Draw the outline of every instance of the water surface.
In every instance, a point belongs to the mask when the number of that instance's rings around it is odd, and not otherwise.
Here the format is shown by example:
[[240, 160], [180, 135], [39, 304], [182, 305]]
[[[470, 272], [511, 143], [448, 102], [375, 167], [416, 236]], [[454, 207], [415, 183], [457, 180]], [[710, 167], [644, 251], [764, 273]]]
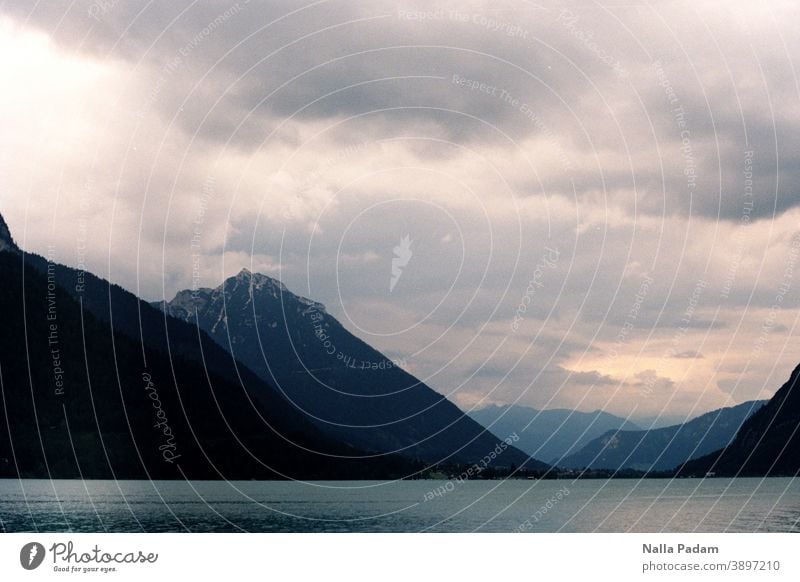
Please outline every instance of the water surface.
[[544, 532], [721, 532], [800, 531], [800, 479], [781, 478], [761, 479], [740, 479], [484, 481], [452, 482], [427, 480], [387, 482], [284, 482], [156, 481], [0, 480], [0, 531], [80, 532], [240, 532], [510, 532], [521, 531]]

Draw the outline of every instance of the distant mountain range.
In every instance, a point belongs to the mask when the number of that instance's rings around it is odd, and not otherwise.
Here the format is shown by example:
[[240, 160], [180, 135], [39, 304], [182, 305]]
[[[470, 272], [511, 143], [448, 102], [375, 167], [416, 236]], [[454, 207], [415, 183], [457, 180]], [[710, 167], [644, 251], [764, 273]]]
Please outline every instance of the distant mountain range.
[[683, 414], [684, 415], [668, 414], [660, 414], [662, 415], [648, 416], [641, 416], [631, 417], [632, 421], [644, 430], [649, 430], [682, 424], [691, 420], [694, 416]]
[[625, 419], [599, 410], [590, 413], [561, 409], [539, 410], [520, 405], [492, 406], [469, 412], [471, 417], [502, 439], [516, 433], [520, 437], [517, 446], [528, 454], [537, 458], [545, 459], [555, 465], [560, 464], [560, 459], [579, 449], [597, 437], [615, 429], [639, 430], [639, 426]]
[[668, 427], [648, 430], [613, 430], [591, 441], [578, 451], [560, 460], [559, 464], [563, 467], [618, 470], [625, 468], [647, 471], [665, 471], [694, 458], [699, 457], [729, 444], [747, 418], [763, 406], [766, 401], [752, 401], [706, 413], [685, 423]]
[[766, 404], [746, 420], [732, 442], [722, 449], [686, 463], [676, 470], [678, 476], [704, 476], [710, 474], [721, 476], [797, 476], [800, 470], [800, 365], [792, 373], [789, 379]]
[[[353, 447], [378, 453], [394, 453], [429, 463], [476, 463], [497, 447], [498, 438], [464, 414], [452, 403], [345, 329], [321, 304], [294, 294], [274, 278], [245, 269], [215, 289], [204, 288], [179, 292], [172, 301], [154, 304], [173, 317], [196, 325], [264, 380], [272, 384], [326, 434]], [[492, 462], [497, 466], [523, 466], [545, 470], [547, 466], [510, 446]]]

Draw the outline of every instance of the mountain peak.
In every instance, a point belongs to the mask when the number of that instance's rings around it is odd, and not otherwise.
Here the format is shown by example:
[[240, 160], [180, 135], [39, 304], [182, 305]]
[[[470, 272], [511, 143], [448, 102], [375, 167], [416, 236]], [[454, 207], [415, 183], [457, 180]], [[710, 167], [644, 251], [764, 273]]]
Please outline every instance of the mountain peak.
[[[461, 412], [443, 396], [406, 372], [400, 366], [346, 330], [321, 304], [295, 294], [271, 276], [243, 269], [236, 275], [230, 276], [199, 305], [193, 303], [190, 311], [177, 300], [159, 306], [169, 314], [197, 325], [242, 364], [278, 389], [282, 396], [314, 423], [324, 434], [335, 435], [351, 446], [376, 454], [394, 453], [422, 461], [438, 463], [445, 459], [458, 463], [472, 464], [499, 445], [497, 438]], [[509, 447], [495, 466], [526, 465], [538, 470], [547, 469], [546, 465], [533, 461], [515, 447]]]
[[0, 215], [0, 251], [6, 251], [17, 252], [19, 249], [14, 241], [9, 229], [1, 213]]
[[242, 270], [235, 276], [228, 279], [223, 283], [222, 288], [233, 286], [235, 287], [242, 283], [259, 290], [265, 287], [270, 288], [275, 292], [286, 292], [288, 291], [284, 284], [280, 281], [267, 275], [257, 272], [253, 272], [246, 268], [242, 268]]

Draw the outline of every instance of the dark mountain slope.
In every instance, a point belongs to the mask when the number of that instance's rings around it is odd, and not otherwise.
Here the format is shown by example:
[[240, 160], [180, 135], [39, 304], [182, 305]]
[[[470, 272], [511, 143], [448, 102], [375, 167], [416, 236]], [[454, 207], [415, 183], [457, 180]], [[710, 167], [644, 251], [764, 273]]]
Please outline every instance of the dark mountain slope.
[[212, 341], [196, 326], [168, 316], [123, 288], [93, 274], [49, 261], [38, 255], [26, 253], [24, 257], [25, 263], [45, 276], [52, 278], [57, 285], [103, 323], [109, 332], [124, 334], [149, 348], [196, 361], [215, 373], [232, 382], [252, 387], [253, 393], [258, 393], [261, 387], [268, 392], [273, 389], [244, 366], [237, 364], [230, 354]]
[[[140, 344], [140, 351], [145, 348], [160, 352], [172, 358], [182, 358], [191, 361], [228, 382], [238, 386], [269, 409], [276, 407], [285, 411], [287, 420], [294, 420], [298, 427], [308, 428], [313, 426], [304, 415], [299, 413], [272, 385], [235, 360], [233, 356], [196, 325], [168, 315], [119, 286], [87, 272], [51, 262], [40, 256], [21, 252], [14, 243], [6, 226], [5, 231], [6, 248], [28, 267], [53, 281], [59, 288], [59, 295], [70, 296], [80, 303], [81, 307], [93, 315], [108, 334], [127, 336]], [[356, 453], [362, 455], [374, 454], [374, 449], [368, 447], [367, 452]]]
[[584, 468], [618, 470], [624, 468], [646, 471], [665, 471], [692, 458], [699, 457], [730, 443], [745, 420], [763, 405], [764, 401], [753, 401], [707, 413], [682, 424], [656, 429], [640, 431], [611, 431], [592, 441], [576, 453], [561, 460], [561, 465], [568, 468]]
[[711, 472], [719, 476], [796, 476], [800, 470], [800, 365], [792, 373], [789, 379], [768, 402], [744, 423], [734, 439], [727, 447], [698, 459], [690, 461], [677, 469], [677, 475], [703, 476]]
[[[181, 292], [170, 302], [159, 305], [171, 315], [197, 324], [216, 341], [261, 377], [277, 386], [298, 408], [308, 414], [325, 432], [358, 448], [401, 454], [429, 462], [476, 463], [498, 447], [499, 440], [461, 412], [457, 407], [346, 330], [322, 305], [291, 293], [283, 284], [267, 276], [243, 271], [217, 288]], [[528, 455], [510, 446], [493, 462], [495, 466], [519, 466], [528, 461]], [[543, 470], [544, 464], [531, 460], [527, 467]]]
[[[263, 382], [255, 378], [259, 399], [255, 400], [249, 386], [232, 383], [182, 356], [169, 357], [164, 353], [142, 345], [122, 334], [114, 334], [105, 323], [99, 321], [53, 281], [23, 262], [24, 255], [12, 249], [0, 252], [0, 270], [5, 284], [0, 288], [0, 311], [3, 315], [3, 331], [0, 337], [0, 477], [104, 478], [282, 478], [362, 478], [405, 475], [413, 469], [407, 461], [395, 458], [348, 460], [308, 451], [319, 451], [338, 456], [357, 456], [363, 453], [333, 441], [300, 416], [278, 393], [265, 391]], [[202, 348], [214, 348], [212, 340], [204, 338]]]

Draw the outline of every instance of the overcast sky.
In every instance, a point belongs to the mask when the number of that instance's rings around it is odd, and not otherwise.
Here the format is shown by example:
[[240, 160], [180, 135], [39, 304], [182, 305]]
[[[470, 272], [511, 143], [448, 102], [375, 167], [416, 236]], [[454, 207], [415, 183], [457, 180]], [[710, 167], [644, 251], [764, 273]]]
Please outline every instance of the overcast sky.
[[800, 272], [800, 91], [796, 68], [800, 11], [796, 2], [623, 2], [542, 4], [530, 2], [129, 2], [81, 1], [0, 3], [0, 209], [20, 245], [73, 266], [85, 267], [153, 301], [194, 285], [215, 286], [244, 267], [279, 278], [293, 291], [322, 302], [344, 325], [465, 408], [514, 402], [542, 408], [604, 409], [627, 416], [692, 414], [773, 394], [800, 359], [796, 341]]

